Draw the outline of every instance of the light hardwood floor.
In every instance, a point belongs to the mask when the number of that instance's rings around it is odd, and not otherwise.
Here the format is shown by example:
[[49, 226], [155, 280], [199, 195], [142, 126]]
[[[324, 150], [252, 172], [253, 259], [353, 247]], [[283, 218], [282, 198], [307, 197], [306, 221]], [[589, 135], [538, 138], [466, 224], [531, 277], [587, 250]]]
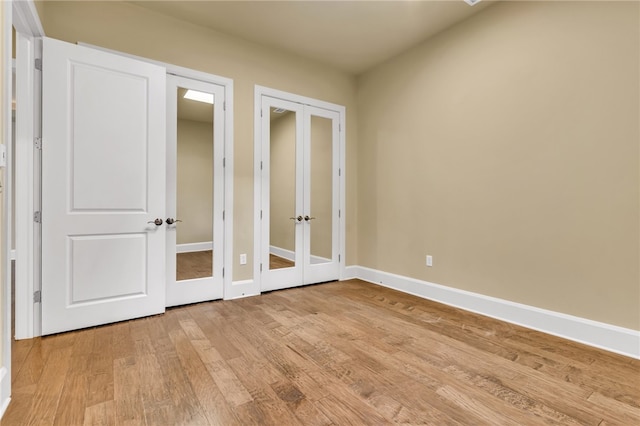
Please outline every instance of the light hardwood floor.
[[287, 268], [295, 266], [295, 263], [292, 261], [272, 254], [269, 255], [270, 261], [270, 269], [278, 269]]
[[13, 400], [1, 423], [5, 425], [41, 424], [78, 425], [84, 424], [175, 425], [360, 425], [404, 424], [521, 425], [550, 424], [577, 425], [640, 425], [640, 362], [355, 280], [279, 291], [240, 300], [211, 302], [170, 309], [162, 315], [15, 343], [13, 349]]
[[213, 268], [213, 254], [212, 250], [205, 250], [205, 251], [178, 253], [176, 255], [176, 278], [179, 282], [181, 280], [211, 277]]

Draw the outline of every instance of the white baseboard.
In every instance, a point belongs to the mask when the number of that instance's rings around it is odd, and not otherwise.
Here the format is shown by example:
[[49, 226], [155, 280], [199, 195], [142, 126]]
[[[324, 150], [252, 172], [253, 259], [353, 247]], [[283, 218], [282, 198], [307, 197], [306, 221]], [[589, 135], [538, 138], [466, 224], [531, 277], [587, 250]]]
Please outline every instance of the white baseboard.
[[[274, 246], [270, 246], [270, 254], [286, 259], [293, 262], [295, 261], [295, 252], [289, 250]], [[311, 264], [330, 263], [331, 259], [326, 258], [318, 256], [311, 255]]]
[[253, 296], [260, 295], [260, 290], [253, 287], [255, 283], [253, 279], [249, 279], [247, 280], [243, 280], [233, 281], [231, 287], [229, 291], [225, 291], [224, 300], [230, 300], [243, 298]]
[[634, 358], [640, 359], [640, 332], [625, 328], [513, 302], [415, 279], [358, 266], [345, 267], [346, 276], [355, 278], [462, 309], [584, 344]]
[[270, 254], [286, 259], [290, 261], [295, 261], [295, 252], [293, 251], [274, 246], [270, 246], [269, 248]]
[[213, 248], [213, 241], [207, 242], [192, 243], [180, 244], [176, 244], [176, 252], [179, 253], [194, 252], [212, 250]]
[[11, 378], [6, 367], [0, 367], [0, 419], [2, 418], [6, 411], [10, 402], [11, 390]]
[[340, 279], [341, 281], [346, 280], [354, 279], [358, 278], [359, 269], [360, 267], [352, 265], [348, 266], [345, 266], [342, 271], [342, 274]]

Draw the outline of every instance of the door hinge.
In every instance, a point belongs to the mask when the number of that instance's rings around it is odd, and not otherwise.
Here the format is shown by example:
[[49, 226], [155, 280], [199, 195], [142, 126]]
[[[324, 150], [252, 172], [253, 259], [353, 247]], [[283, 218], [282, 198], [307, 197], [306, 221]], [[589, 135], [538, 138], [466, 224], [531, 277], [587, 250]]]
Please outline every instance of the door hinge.
[[39, 290], [37, 291], [35, 291], [33, 295], [33, 299], [34, 303], [40, 303], [41, 301], [41, 291]]
[[224, 279], [225, 273], [225, 269], [223, 266], [222, 271], [222, 276]]
[[35, 137], [34, 140], [34, 145], [35, 149], [40, 150], [42, 149], [42, 138], [38, 137]]
[[33, 219], [35, 223], [41, 223], [42, 219], [42, 216], [40, 211], [36, 211], [35, 213], [34, 211]]
[[223, 209], [222, 215], [222, 219], [225, 220], [225, 212]]
[[338, 169], [339, 173], [339, 178], [341, 175], [341, 168]]
[[261, 262], [260, 264], [260, 272], [262, 272], [263, 268], [263, 266]]
[[226, 102], [227, 101], [223, 102], [223, 111], [226, 111]]
[[338, 257], [338, 261], [340, 264], [341, 260], [341, 256], [339, 253]]
[[341, 132], [341, 124], [338, 125], [339, 128], [339, 132]]
[[223, 168], [226, 167], [226, 158], [223, 158]]
[[42, 59], [40, 58], [36, 58], [35, 61], [35, 69], [42, 71]]
[[260, 210], [260, 219], [264, 218], [263, 217], [263, 212], [264, 211]]
[[338, 217], [341, 218], [341, 211], [339, 208], [338, 214], [339, 212]]
[[261, 108], [260, 115], [262, 118], [263, 116], [263, 111]]
[[260, 170], [263, 170], [263, 163], [264, 162], [260, 161]]

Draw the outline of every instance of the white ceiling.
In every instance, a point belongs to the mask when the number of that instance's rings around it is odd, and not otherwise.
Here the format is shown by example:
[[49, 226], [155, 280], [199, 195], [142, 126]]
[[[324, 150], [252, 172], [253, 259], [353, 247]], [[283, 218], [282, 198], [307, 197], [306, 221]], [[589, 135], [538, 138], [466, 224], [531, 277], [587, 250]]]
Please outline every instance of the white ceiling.
[[454, 24], [489, 6], [492, 2], [486, 0], [472, 7], [462, 0], [444, 0], [436, 1], [414, 0], [379, 1], [375, 0], [339, 1], [332, 0], [262, 1], [133, 1], [139, 6], [249, 41], [280, 49], [328, 64], [354, 74], [358, 74], [402, 52]]

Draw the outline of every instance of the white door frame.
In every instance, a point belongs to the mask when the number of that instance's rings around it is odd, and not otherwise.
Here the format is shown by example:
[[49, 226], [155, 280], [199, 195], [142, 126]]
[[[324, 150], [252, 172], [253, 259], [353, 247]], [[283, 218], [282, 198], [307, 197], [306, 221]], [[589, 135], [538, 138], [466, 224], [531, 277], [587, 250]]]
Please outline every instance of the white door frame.
[[[35, 224], [32, 218], [35, 211], [39, 209], [39, 172], [36, 166], [40, 156], [34, 146], [35, 137], [40, 137], [40, 73], [34, 66], [35, 58], [41, 58], [41, 44], [38, 38], [45, 35], [34, 4], [31, 0], [13, 2], [13, 25], [16, 30], [16, 102], [18, 110], [16, 117], [15, 193], [15, 339], [25, 339], [40, 335], [40, 303], [34, 303], [34, 292], [40, 288], [39, 241], [39, 224]], [[7, 300], [10, 308], [10, 296]]]
[[261, 259], [262, 243], [262, 222], [261, 213], [263, 196], [262, 191], [261, 164], [263, 157], [261, 135], [261, 119], [262, 95], [337, 112], [339, 116], [339, 168], [340, 178], [338, 187], [339, 195], [339, 210], [340, 214], [338, 219], [339, 241], [339, 280], [346, 276], [345, 261], [346, 238], [345, 233], [345, 219], [346, 215], [345, 204], [345, 193], [346, 187], [345, 183], [346, 167], [345, 155], [346, 151], [345, 141], [346, 128], [345, 124], [346, 108], [343, 106], [315, 99], [262, 86], [256, 85], [254, 92], [254, 257], [253, 280], [246, 282], [240, 290], [246, 294], [259, 294], [261, 287], [261, 265], [265, 260]]
[[2, 332], [3, 339], [2, 344], [2, 362], [0, 366], [0, 417], [4, 413], [10, 401], [11, 391], [11, 287], [10, 283], [11, 277], [10, 257], [11, 243], [11, 155], [12, 133], [12, 59], [11, 55], [12, 45], [12, 2], [4, 2], [0, 4], [2, 18], [3, 40], [0, 62], [3, 66], [3, 78], [0, 83], [3, 96], [1, 101], [3, 114], [2, 121], [4, 125], [0, 138], [0, 142], [6, 150], [6, 156], [7, 162], [6, 167], [0, 170], [3, 185], [2, 192], [4, 212], [0, 225], [3, 238], [0, 250], [0, 262], [2, 266], [2, 274], [0, 278], [0, 288], [2, 292], [3, 303]]

